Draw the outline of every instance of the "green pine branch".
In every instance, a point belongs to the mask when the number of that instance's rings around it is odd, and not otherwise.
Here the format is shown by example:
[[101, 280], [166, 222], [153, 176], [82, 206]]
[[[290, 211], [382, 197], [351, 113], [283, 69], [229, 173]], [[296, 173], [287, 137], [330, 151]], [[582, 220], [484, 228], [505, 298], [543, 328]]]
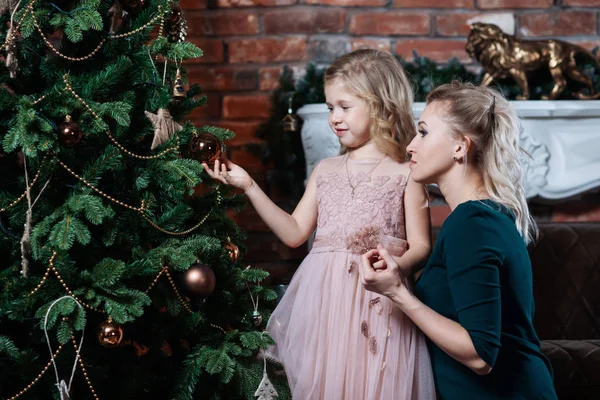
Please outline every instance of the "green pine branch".
[[20, 354], [19, 350], [11, 339], [5, 336], [1, 335], [0, 336], [0, 354], [3, 353], [9, 356], [11, 359], [16, 360], [19, 358]]
[[[162, 399], [179, 390], [184, 398], [245, 398], [254, 393], [238, 391], [237, 379], [246, 379], [249, 387], [254, 385], [245, 370], [255, 371], [256, 353], [266, 340], [251, 323], [252, 306], [246, 283], [252, 284], [252, 293], [261, 296], [261, 313], [266, 319], [274, 292], [259, 288], [266, 271], [244, 274], [240, 266], [232, 264], [222, 244], [231, 239], [244, 251], [245, 234], [228, 216], [228, 210], [242, 210], [246, 200], [230, 188], [217, 186], [197, 161], [185, 158], [184, 150], [195, 131], [207, 131], [225, 143], [235, 135], [231, 131], [215, 127], [197, 127], [188, 121], [174, 138], [154, 150], [149, 149], [155, 130], [144, 112], [166, 107], [177, 122], [208, 100], [197, 83], [187, 81], [184, 61], [202, 56], [202, 51], [190, 43], [169, 43], [165, 37], [150, 40], [151, 25], [126, 38], [112, 39], [108, 35], [110, 1], [82, 0], [52, 5], [42, 0], [37, 0], [33, 8], [41, 29], [63, 55], [82, 57], [93, 51], [102, 39], [107, 39], [97, 53], [85, 61], [71, 62], [50, 51], [29, 15], [23, 21], [18, 42], [19, 72], [14, 80], [4, 65], [0, 65], [0, 206], [11, 204], [26, 189], [21, 153], [25, 154], [30, 180], [44, 156], [49, 156], [31, 193], [38, 198], [32, 211], [30, 270], [27, 278], [22, 277], [20, 242], [28, 204], [25, 200], [3, 213], [0, 252], [7, 257], [0, 271], [0, 352], [13, 355], [0, 360], [3, 376], [0, 391], [17, 393], [30, 382], [26, 371], [39, 370], [47, 362], [48, 350], [43, 325], [50, 304], [70, 293], [91, 309], [82, 310], [72, 299], [61, 299], [47, 314], [51, 342], [65, 343], [85, 332], [84, 355], [95, 390], [106, 398], [119, 386], [119, 394], [131, 398], [143, 398], [146, 389]], [[218, 282], [212, 295], [201, 299], [186, 291], [182, 279], [185, 271], [198, 260], [210, 266]], [[95, 343], [95, 329], [108, 316], [122, 327], [126, 337], [119, 349], [107, 349]], [[167, 3], [152, 0], [125, 20], [118, 33], [132, 32], [156, 16], [158, 5]], [[83, 140], [71, 148], [60, 143], [58, 129], [67, 116], [82, 129]], [[171, 83], [178, 67], [189, 86], [184, 100], [174, 102], [171, 98]], [[107, 132], [131, 153], [148, 157], [179, 144], [180, 149], [150, 160], [130, 156], [109, 140]], [[145, 215], [161, 228], [178, 233], [204, 221], [186, 235], [170, 235], [152, 226], [139, 211], [122, 206], [140, 207], [143, 201]], [[52, 384], [42, 380], [27, 393], [33, 398], [46, 396]], [[79, 99], [65, 88], [64, 74]], [[170, 282], [164, 273], [155, 281], [163, 267], [169, 267]], [[148, 346], [148, 353], [138, 354], [134, 349]], [[198, 185], [206, 185], [206, 194], [199, 195]], [[223, 195], [220, 205], [216, 205], [217, 190]], [[173, 350], [168, 354], [162, 347], [168, 342]], [[6, 26], [7, 15], [1, 15], [0, 25]], [[6, 38], [6, 30], [0, 30], [0, 41]], [[61, 167], [54, 156], [72, 171]]]

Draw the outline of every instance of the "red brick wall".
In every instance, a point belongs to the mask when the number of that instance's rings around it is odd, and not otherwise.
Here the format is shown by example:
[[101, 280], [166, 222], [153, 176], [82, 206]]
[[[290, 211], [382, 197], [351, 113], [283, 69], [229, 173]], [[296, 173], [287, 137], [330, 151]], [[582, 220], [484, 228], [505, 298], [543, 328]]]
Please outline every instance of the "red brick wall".
[[[190, 80], [201, 84], [209, 98], [208, 105], [190, 117], [197, 124], [207, 122], [233, 129], [239, 137], [228, 143], [232, 160], [248, 169], [259, 183], [263, 184], [265, 169], [255, 157], [241, 148], [246, 142], [255, 141], [254, 132], [269, 115], [269, 93], [276, 87], [281, 66], [286, 65], [304, 67], [309, 60], [326, 64], [350, 50], [366, 46], [380, 48], [410, 59], [415, 49], [419, 54], [443, 62], [454, 56], [466, 63], [471, 62], [464, 50], [468, 27], [467, 20], [478, 15], [499, 14], [498, 18], [514, 23], [516, 35], [523, 37], [554, 37], [581, 44], [590, 49], [600, 44], [599, 27], [600, 0], [182, 0], [189, 28], [189, 39], [206, 53], [198, 62], [187, 64]], [[287, 250], [268, 230], [251, 209], [235, 217], [241, 227], [249, 232], [247, 261], [269, 269], [277, 276], [293, 270], [304, 255], [304, 249]], [[595, 203], [582, 210], [569, 208], [558, 212], [557, 219], [581, 218], [592, 219], [600, 213], [591, 211]], [[440, 225], [448, 211], [441, 208], [433, 211], [434, 223]]]

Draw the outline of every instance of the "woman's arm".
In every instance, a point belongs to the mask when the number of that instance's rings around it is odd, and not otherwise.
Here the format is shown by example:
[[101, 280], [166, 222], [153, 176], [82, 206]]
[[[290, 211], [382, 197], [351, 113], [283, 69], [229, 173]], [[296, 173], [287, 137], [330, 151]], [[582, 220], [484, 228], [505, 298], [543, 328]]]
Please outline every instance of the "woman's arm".
[[248, 174], [245, 170], [228, 160], [223, 160], [222, 163], [216, 161], [213, 170], [203, 163], [207, 173], [212, 177], [222, 182], [243, 189], [259, 215], [280, 240], [290, 247], [297, 247], [306, 241], [316, 227], [317, 219], [316, 174], [317, 167], [309, 178], [305, 192], [297, 207], [291, 215], [277, 206]]
[[470, 335], [468, 331], [458, 323], [441, 315], [425, 305], [420, 301], [411, 293], [406, 289], [399, 291], [391, 298], [427, 337], [441, 349], [451, 357], [480, 375], [488, 374], [493, 368], [481, 358], [477, 352]]
[[[481, 375], [489, 373], [493, 366], [484, 360], [477, 351], [470, 331], [458, 323], [436, 312], [419, 301], [408, 289], [404, 283], [404, 279], [401, 275], [398, 265], [390, 254], [384, 248], [380, 247], [376, 250], [372, 250], [366, 253], [362, 257], [360, 272], [361, 283], [368, 290], [383, 294], [391, 299], [423, 332], [428, 338], [451, 357]], [[386, 269], [373, 269], [370, 260], [379, 256], [388, 264]], [[496, 360], [493, 356], [491, 364]], [[493, 313], [492, 318], [498, 317]]]

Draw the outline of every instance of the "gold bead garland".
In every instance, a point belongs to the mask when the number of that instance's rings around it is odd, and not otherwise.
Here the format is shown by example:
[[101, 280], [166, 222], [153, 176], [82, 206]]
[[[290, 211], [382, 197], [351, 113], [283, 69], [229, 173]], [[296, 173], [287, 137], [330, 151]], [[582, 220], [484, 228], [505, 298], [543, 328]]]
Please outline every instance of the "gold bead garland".
[[[54, 156], [54, 157], [61, 166], [88, 187], [107, 199], [119, 205], [137, 212], [145, 219], [156, 229], [162, 232], [170, 235], [179, 236], [188, 234], [200, 227], [207, 219], [212, 214], [214, 207], [210, 210], [207, 213], [196, 225], [184, 231], [179, 232], [169, 231], [159, 226], [146, 215], [147, 207], [143, 199], [140, 207], [135, 207], [120, 201], [98, 189], [84, 179], [73, 171], [63, 162]], [[216, 206], [220, 206], [222, 198], [220, 192], [217, 192]]]
[[40, 166], [34, 178], [29, 185], [29, 188], [24, 191], [24, 193], [15, 200], [12, 203], [5, 207], [0, 209], [0, 213], [4, 212], [18, 204], [18, 203], [24, 199], [27, 193], [27, 190], [31, 190], [32, 188], [35, 184], [40, 175], [42, 168], [47, 157], [47, 154], [42, 160], [40, 164]]
[[161, 21], [164, 19], [162, 13], [162, 6], [159, 5], [158, 10], [158, 15], [153, 18], [145, 24], [134, 30], [126, 33], [120, 34], [113, 34], [108, 37], [111, 39], [116, 39], [123, 38], [134, 35], [135, 34], [141, 31], [155, 23], [156, 21], [160, 19]]
[[[18, 393], [12, 397], [11, 397], [7, 400], [15, 400], [24, 394], [36, 384], [41, 378], [52, 364], [52, 358], [33, 381], [22, 390]], [[53, 353], [53, 358], [56, 358], [61, 351], [64, 345], [60, 344], [58, 348], [54, 354]]]
[[29, 3], [20, 19], [15, 26], [15, 29], [12, 30], [11, 35], [7, 35], [5, 42], [2, 47], [5, 48], [7, 44], [13, 40], [16, 36], [16, 33], [27, 15], [31, 12], [33, 8], [33, 4], [34, 4], [36, 0], [32, 0], [31, 3]]
[[30, 13], [34, 22], [34, 25], [45, 43], [54, 53], [61, 57], [70, 61], [83, 61], [88, 59], [95, 55], [102, 47], [106, 40], [107, 39], [102, 39], [95, 49], [87, 55], [83, 57], [71, 57], [63, 54], [57, 49], [52, 44], [47, 38], [44, 34], [39, 25], [33, 11], [30, 11]]
[[[30, 292], [30, 295], [34, 295], [43, 285], [47, 280], [47, 279], [51, 270], [57, 277], [64, 288], [70, 296], [86, 308], [99, 313], [106, 314], [106, 310], [101, 310], [90, 306], [82, 301], [77, 297], [73, 293], [66, 284], [59, 274], [53, 262], [57, 254], [54, 250], [53, 254], [49, 260], [49, 266], [43, 277], [34, 290]], [[145, 292], [147, 294], [153, 289], [162, 275], [164, 274], [167, 278], [179, 301], [189, 313], [193, 313], [193, 312], [188, 303], [179, 292], [169, 271], [169, 267], [165, 266], [161, 270]], [[225, 332], [221, 327], [211, 324], [212, 327], [220, 329], [225, 333]]]
[[[145, 293], [148, 294], [151, 289], [155, 286], [158, 281], [160, 277], [164, 273], [167, 277], [171, 286], [173, 289], [179, 301], [182, 305], [189, 313], [193, 313], [193, 312], [189, 305], [187, 301], [185, 301], [179, 292], [169, 272], [169, 268], [166, 266], [161, 269], [161, 270]], [[219, 330], [224, 334], [227, 332], [221, 327], [217, 325], [213, 324], [208, 324], [212, 327]]]
[[[112, 202], [121, 206], [137, 212], [152, 226], [158, 230], [169, 235], [180, 236], [188, 234], [200, 227], [207, 219], [212, 214], [214, 207], [194, 226], [184, 231], [177, 232], [165, 230], [159, 226], [146, 215], [147, 207], [143, 199], [140, 207], [135, 207], [125, 203], [105, 193], [91, 184], [87, 180], [76, 173], [63, 162], [55, 156], [52, 158], [57, 161], [64, 169], [88, 187], [100, 195]], [[22, 195], [6, 207], [0, 209], [0, 213], [4, 212], [18, 204], [26, 195], [26, 190]], [[33, 187], [40, 175], [42, 166], [41, 165], [29, 186], [29, 191]], [[217, 190], [217, 197], [215, 206], [220, 206], [222, 199], [221, 194]], [[47, 156], [45, 156], [41, 163], [43, 164]]]
[[85, 185], [97, 193], [114, 203], [129, 209], [139, 212], [143, 213], [145, 209], [144, 201], [142, 199], [142, 203], [140, 207], [136, 207], [132, 206], [120, 201], [98, 189], [90, 183], [87, 180], [80, 176], [68, 167], [65, 163], [60, 160], [54, 155], [55, 160], [67, 171]]
[[[3, 46], [4, 47], [12, 40], [16, 37], [16, 32], [29, 13], [33, 19], [34, 25], [45, 43], [54, 53], [61, 57], [70, 61], [83, 61], [88, 59], [95, 55], [102, 47], [107, 40], [114, 39], [118, 39], [128, 37], [140, 32], [153, 24], [158, 20], [164, 21], [164, 17], [162, 11], [162, 5], [158, 5], [158, 14], [145, 24], [129, 32], [121, 34], [111, 34], [108, 38], [103, 38], [94, 50], [86, 56], [80, 57], [71, 57], [63, 54], [57, 49], [56, 49], [44, 34], [39, 25], [33, 10], [33, 6], [36, 0], [32, 0], [26, 8], [18, 23], [16, 25], [11, 35], [7, 36], [6, 40]], [[163, 22], [161, 22], [161, 28], [162, 26]]]
[[[65, 344], [60, 344], [57, 350], [53, 355], [52, 358], [46, 365], [34, 380], [22, 390], [14, 396], [9, 398], [8, 400], [15, 400], [20, 397], [24, 394], [39, 381], [52, 364], [52, 359], [56, 359], [59, 354], [63, 348]], [[100, 400], [94, 389], [86, 369], [80, 352], [78, 353], [78, 348], [77, 343], [73, 334], [71, 337], [75, 350], [78, 361], [84, 375], [86, 381], [95, 399]]]
[[[40, 282], [38, 284], [35, 289], [30, 292], [30, 295], [34, 295], [43, 285], [47, 281], [50, 271], [54, 272], [54, 273], [59, 280], [63, 287], [69, 295], [87, 309], [98, 312], [98, 313], [107, 314], [105, 310], [101, 310], [93, 307], [83, 302], [71, 291], [62, 278], [54, 265], [54, 260], [57, 254], [54, 250], [49, 262], [49, 266]], [[152, 282], [145, 292], [147, 294], [153, 289], [162, 275], [164, 274], [167, 278], [179, 301], [182, 305], [189, 313], [193, 313], [193, 312], [188, 303], [179, 292], [169, 271], [169, 266], [164, 266], [153, 280]], [[210, 323], [211, 327], [221, 330], [225, 335], [226, 331], [221, 327]], [[85, 376], [85, 367], [82, 365], [83, 370]]]
[[168, 280], [176, 295], [178, 300], [182, 305], [189, 313], [193, 313], [189, 305], [183, 298], [177, 288], [169, 272], [169, 268], [166, 266], [161, 269], [161, 270], [155, 278], [150, 286], [145, 292], [147, 295], [154, 286], [155, 286], [161, 276], [165, 274]]
[[46, 281], [49, 275], [50, 271], [52, 271], [68, 294], [79, 303], [86, 308], [90, 310], [95, 311], [99, 313], [106, 314], [106, 311], [95, 308], [89, 305], [82, 301], [75, 295], [64, 281], [60, 275], [54, 264], [54, 260], [57, 254], [55, 250], [53, 253], [48, 262], [49, 266], [46, 272], [41, 280], [34, 290], [30, 292], [30, 295], [34, 295], [43, 285]]
[[[63, 287], [70, 296], [83, 306], [88, 309], [99, 313], [106, 314], [106, 311], [95, 308], [83, 302], [71, 291], [62, 278], [54, 265], [54, 260], [57, 254], [54, 250], [49, 262], [49, 266], [40, 282], [38, 284], [35, 289], [30, 292], [30, 295], [34, 295], [43, 285], [46, 282], [51, 270], [56, 275]], [[162, 275], [164, 274], [167, 278], [179, 301], [182, 305], [189, 313], [193, 313], [193, 311], [178, 290], [169, 271], [169, 267], [165, 266], [161, 270], [145, 292], [147, 294], [153, 289]], [[221, 327], [211, 324], [212, 327], [219, 329], [224, 333], [226, 332]]]
[[[163, 17], [160, 21], [158, 35], [157, 37], [161, 37], [163, 36], [165, 21], [164, 15]], [[159, 10], [161, 10], [160, 8]]]
[[[54, 250], [49, 262], [49, 267], [41, 280], [34, 290], [30, 292], [30, 295], [35, 294], [42, 286], [46, 282], [49, 275], [50, 271], [54, 272], [64, 288], [70, 296], [86, 308], [101, 313], [106, 314], [106, 310], [100, 310], [90, 306], [76, 297], [63, 280], [54, 265], [54, 260], [57, 254]], [[164, 266], [144, 293], [148, 294], [151, 291], [163, 274], [167, 276], [167, 278], [179, 301], [182, 305], [189, 313], [193, 313], [193, 311], [181, 295], [175, 284], [167, 266]], [[93, 386], [89, 377], [80, 351], [78, 354], [78, 348], [77, 343], [73, 334], [71, 338], [77, 357], [80, 366], [86, 381], [94, 398], [98, 400], [99, 398]], [[25, 393], [40, 380], [52, 363], [51, 359], [44, 368], [33, 381], [17, 394], [7, 400], [15, 400]], [[227, 332], [220, 326], [213, 324], [208, 324], [213, 328], [220, 330], [224, 335]], [[52, 357], [57, 357], [64, 345], [62, 343]]]
[[[192, 314], [193, 312], [189, 305], [187, 301], [184, 300], [177, 288], [169, 272], [169, 268], [166, 266], [161, 269], [161, 270], [145, 293], [148, 294], [150, 291], [156, 284], [163, 273], [165, 274], [178, 299], [178, 300], [187, 311]], [[227, 332], [221, 327], [217, 325], [213, 324], [208, 324], [212, 327], [219, 330], [224, 334]]]
[[96, 400], [99, 400], [98, 395], [97, 395], [89, 377], [82, 358], [80, 350], [78, 353], [78, 346], [74, 336], [72, 335], [71, 337], [72, 341], [77, 357], [79, 364], [81, 368], [86, 381], [87, 382], [92, 394]]
[[37, 104], [41, 101], [45, 99], [47, 96], [48, 95], [44, 95], [42, 96], [38, 99], [31, 103], [32, 105], [36, 105]]
[[221, 331], [224, 334], [226, 334], [226, 332], [222, 327], [212, 324], [210, 324], [210, 326]]
[[[212, 213], [214, 208], [207, 212], [207, 213], [197, 224], [190, 228], [184, 231], [179, 232], [169, 231], [164, 229], [159, 226], [153, 221], [144, 213], [141, 215], [146, 219], [148, 223], [156, 229], [166, 234], [177, 236], [182, 236], [190, 233], [200, 227], [207, 219]], [[216, 206], [220, 205], [222, 200], [220, 192], [217, 192]]]
[[[135, 158], [148, 160], [153, 159], [159, 158], [168, 153], [176, 151], [179, 149], [179, 136], [177, 136], [177, 142], [176, 146], [166, 149], [157, 154], [153, 156], [144, 156], [138, 155], [128, 150], [117, 141], [108, 130], [105, 130], [105, 133], [112, 142], [122, 151], [128, 155]], [[75, 92], [70, 84], [68, 74], [64, 74], [63, 79], [67, 90], [92, 114], [95, 119], [100, 120], [100, 118], [82, 98]]]

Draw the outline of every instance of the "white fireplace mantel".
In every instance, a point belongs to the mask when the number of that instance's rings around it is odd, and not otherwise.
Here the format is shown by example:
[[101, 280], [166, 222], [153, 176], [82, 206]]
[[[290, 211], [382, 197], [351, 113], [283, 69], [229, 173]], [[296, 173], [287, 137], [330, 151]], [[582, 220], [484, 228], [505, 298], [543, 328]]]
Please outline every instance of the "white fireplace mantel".
[[[522, 121], [521, 146], [533, 159], [524, 156], [522, 160], [526, 170], [525, 185], [528, 198], [537, 196], [547, 199], [559, 199], [569, 197], [593, 188], [600, 186], [600, 101], [565, 101], [511, 101]], [[304, 121], [301, 133], [306, 161], [307, 177], [321, 159], [339, 154], [339, 142], [328, 126], [328, 111], [325, 104], [308, 104], [299, 109], [297, 113]], [[416, 120], [426, 105], [423, 103], [415, 103], [413, 108]]]

